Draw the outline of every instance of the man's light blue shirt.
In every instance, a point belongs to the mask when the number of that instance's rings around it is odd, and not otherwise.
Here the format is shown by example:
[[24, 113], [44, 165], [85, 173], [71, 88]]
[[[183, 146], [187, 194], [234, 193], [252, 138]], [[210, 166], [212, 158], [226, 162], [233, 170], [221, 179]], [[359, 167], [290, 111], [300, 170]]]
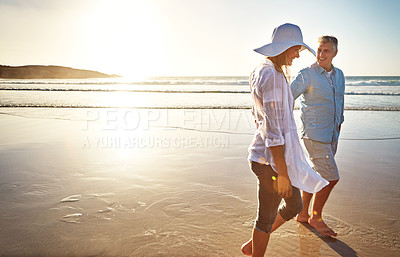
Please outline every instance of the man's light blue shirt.
[[343, 73], [340, 69], [334, 67], [331, 76], [323, 68], [316, 63], [300, 71], [296, 78], [291, 84], [291, 91], [295, 100], [300, 96], [301, 110], [301, 119], [303, 124], [302, 131], [302, 138], [306, 138], [324, 143], [331, 143], [338, 140], [340, 131], [339, 127], [343, 122], [345, 81]]

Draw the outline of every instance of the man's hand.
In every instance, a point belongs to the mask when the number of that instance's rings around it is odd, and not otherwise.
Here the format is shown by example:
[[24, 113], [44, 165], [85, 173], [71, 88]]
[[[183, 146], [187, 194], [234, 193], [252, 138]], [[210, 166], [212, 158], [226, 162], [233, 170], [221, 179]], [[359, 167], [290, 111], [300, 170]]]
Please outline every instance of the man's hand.
[[278, 174], [277, 182], [278, 192], [279, 196], [280, 196], [283, 198], [287, 198], [291, 196], [292, 194], [292, 187], [291, 182], [288, 176]]

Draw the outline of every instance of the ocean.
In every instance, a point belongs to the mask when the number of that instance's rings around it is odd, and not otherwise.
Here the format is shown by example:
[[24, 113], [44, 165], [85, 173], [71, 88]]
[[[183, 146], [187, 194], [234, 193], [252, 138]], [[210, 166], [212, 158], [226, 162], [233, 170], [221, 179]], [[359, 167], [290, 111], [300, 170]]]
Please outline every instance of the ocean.
[[[156, 77], [140, 80], [131, 80], [123, 78], [101, 79], [71, 79], [65, 80], [59, 79], [22, 80], [0, 79], [0, 107], [61, 108], [132, 108], [165, 109], [247, 109], [251, 108], [251, 99], [247, 77], [237, 76], [228, 77]], [[346, 76], [345, 109], [350, 110], [400, 111], [400, 76]], [[299, 109], [299, 104], [296, 100], [295, 108]]]

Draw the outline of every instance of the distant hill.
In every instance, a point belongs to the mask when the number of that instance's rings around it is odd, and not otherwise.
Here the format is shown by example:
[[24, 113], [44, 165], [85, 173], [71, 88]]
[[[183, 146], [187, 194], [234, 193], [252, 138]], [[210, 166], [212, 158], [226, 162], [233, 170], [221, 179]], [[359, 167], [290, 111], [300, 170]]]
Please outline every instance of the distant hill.
[[11, 79], [73, 79], [96, 78], [106, 78], [121, 77], [117, 75], [110, 75], [102, 73], [96, 71], [76, 69], [67, 67], [59, 66], [32, 65], [20, 66], [10, 66], [0, 65], [0, 78]]

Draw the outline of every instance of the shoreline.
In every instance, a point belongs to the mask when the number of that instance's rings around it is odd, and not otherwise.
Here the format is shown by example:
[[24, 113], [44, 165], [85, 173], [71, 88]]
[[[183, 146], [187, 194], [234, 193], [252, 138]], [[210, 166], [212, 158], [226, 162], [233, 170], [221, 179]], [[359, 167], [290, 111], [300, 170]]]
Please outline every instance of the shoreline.
[[[165, 107], [137, 106], [133, 107], [121, 106], [55, 106], [47, 105], [49, 106], [41, 105], [42, 106], [24, 105], [19, 106], [11, 105], [0, 105], [0, 111], [2, 108], [7, 109], [97, 109], [101, 110], [114, 109], [122, 109], [120, 110], [129, 109], [152, 110], [251, 110], [251, 107], [245, 106], [195, 106], [175, 107], [171, 106]], [[389, 112], [396, 112], [400, 111], [400, 107], [346, 107], [343, 109], [346, 111], [366, 111]], [[296, 111], [300, 110], [300, 108], [295, 106], [293, 110]]]

